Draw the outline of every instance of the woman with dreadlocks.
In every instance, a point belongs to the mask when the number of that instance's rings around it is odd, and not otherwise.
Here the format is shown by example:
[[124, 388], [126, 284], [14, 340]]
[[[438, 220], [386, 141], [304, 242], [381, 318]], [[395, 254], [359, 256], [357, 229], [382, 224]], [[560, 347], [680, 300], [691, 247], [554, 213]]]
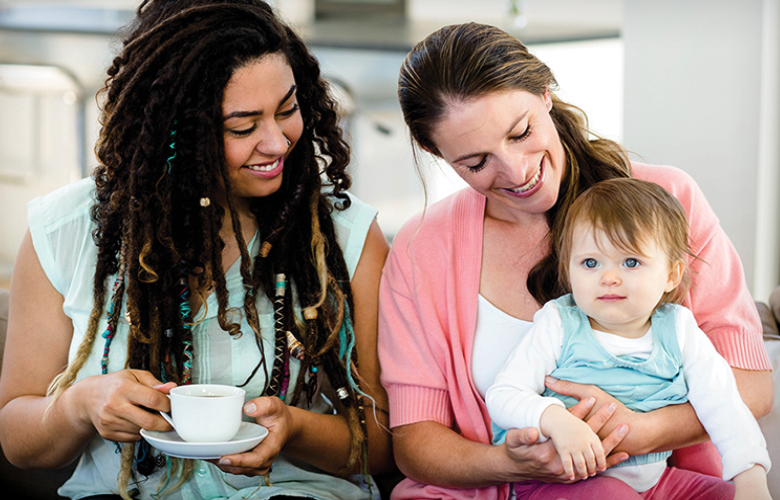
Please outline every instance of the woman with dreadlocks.
[[[376, 351], [377, 296], [379, 276], [388, 246], [374, 220], [376, 212], [347, 193], [349, 149], [342, 140], [334, 105], [317, 64], [299, 38], [261, 0], [146, 0], [108, 73], [97, 153], [100, 163], [93, 175], [28, 204], [30, 229], [20, 249], [14, 272], [6, 357], [0, 383], [0, 440], [10, 462], [26, 468], [56, 468], [80, 458], [77, 469], [59, 493], [72, 498], [159, 498], [369, 498], [372, 493], [369, 472], [380, 472], [392, 463], [386, 424], [386, 397], [380, 385]], [[247, 392], [246, 419], [267, 427], [270, 435], [254, 449], [208, 461], [170, 458], [141, 440], [140, 430], [171, 430], [157, 412], [171, 409], [166, 394], [175, 384], [214, 383], [243, 387]]]

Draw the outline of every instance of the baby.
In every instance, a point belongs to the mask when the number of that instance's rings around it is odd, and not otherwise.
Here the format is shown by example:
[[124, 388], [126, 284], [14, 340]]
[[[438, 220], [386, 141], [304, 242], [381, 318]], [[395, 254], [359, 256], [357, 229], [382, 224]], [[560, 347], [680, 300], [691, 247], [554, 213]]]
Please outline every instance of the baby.
[[[551, 439], [570, 478], [592, 476], [606, 469], [606, 457], [599, 438], [586, 423], [566, 411], [577, 402], [544, 388], [545, 376], [596, 385], [633, 411], [646, 412], [668, 405], [690, 402], [722, 458], [724, 480], [733, 480], [737, 499], [770, 499], [765, 475], [770, 465], [766, 444], [756, 421], [740, 397], [731, 368], [698, 327], [691, 311], [679, 305], [687, 290], [686, 255], [690, 255], [686, 214], [675, 198], [657, 184], [635, 179], [612, 179], [593, 186], [577, 199], [567, 216], [561, 241], [556, 242], [561, 264], [560, 276], [567, 281], [572, 293], [547, 303], [534, 317], [534, 325], [512, 351], [485, 397], [493, 424], [503, 429], [537, 427], [541, 440]], [[634, 457], [604, 472], [631, 485], [638, 492], [648, 492], [661, 481], [683, 484], [674, 476], [693, 473], [666, 467], [668, 451]], [[704, 475], [700, 481], [715, 481], [710, 498], [732, 498], [730, 484]], [[691, 492], [675, 483], [676, 498], [689, 498]]]

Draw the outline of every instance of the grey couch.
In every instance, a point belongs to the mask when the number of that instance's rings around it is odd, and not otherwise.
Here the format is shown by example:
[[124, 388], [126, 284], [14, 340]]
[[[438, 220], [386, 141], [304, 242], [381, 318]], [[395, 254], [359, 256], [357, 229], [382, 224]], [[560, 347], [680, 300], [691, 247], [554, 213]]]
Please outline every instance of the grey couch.
[[[780, 287], [778, 287], [770, 297], [769, 304], [757, 303], [764, 328], [764, 340], [774, 368], [773, 375], [775, 394], [773, 411], [759, 421], [769, 446], [769, 450], [774, 466], [769, 475], [770, 491], [774, 498], [780, 498]], [[71, 474], [75, 464], [56, 470], [21, 470], [11, 465], [3, 454], [0, 458], [0, 490], [6, 497], [10, 493], [15, 500], [38, 500], [59, 499], [56, 490]], [[0, 354], [4, 351], [8, 312], [8, 291], [0, 288]], [[2, 370], [2, 361], [0, 361], [0, 370]]]
[[774, 403], [771, 412], [758, 420], [767, 442], [770, 456], [772, 463], [772, 468], [768, 475], [769, 490], [773, 498], [780, 499], [780, 285], [773, 292], [770, 296], [768, 304], [756, 303], [762, 319], [764, 335], [764, 341], [773, 369], [772, 378], [774, 386]]

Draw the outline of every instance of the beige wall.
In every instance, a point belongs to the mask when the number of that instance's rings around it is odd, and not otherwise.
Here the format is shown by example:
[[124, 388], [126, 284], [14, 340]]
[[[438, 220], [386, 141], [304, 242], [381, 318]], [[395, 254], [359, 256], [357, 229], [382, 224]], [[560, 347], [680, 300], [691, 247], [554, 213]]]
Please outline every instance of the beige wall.
[[747, 279], [756, 299], [765, 300], [780, 281], [780, 223], [778, 219], [780, 194], [780, 119], [778, 67], [780, 63], [780, 0], [745, 0], [738, 2], [727, 0], [624, 0], [625, 88], [624, 140], [627, 147], [647, 162], [674, 165], [686, 170], [696, 179], [743, 260]]

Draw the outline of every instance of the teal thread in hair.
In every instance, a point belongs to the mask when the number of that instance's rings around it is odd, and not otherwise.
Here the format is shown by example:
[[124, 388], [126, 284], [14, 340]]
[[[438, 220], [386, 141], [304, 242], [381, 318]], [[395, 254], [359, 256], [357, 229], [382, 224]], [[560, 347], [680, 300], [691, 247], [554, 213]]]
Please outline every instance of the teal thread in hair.
[[164, 493], [170, 482], [171, 476], [171, 458], [167, 455], [165, 455], [166, 465], [166, 482], [162, 487], [158, 489], [158, 493], [152, 493], [150, 496], [156, 500], [159, 500], [161, 493]]
[[182, 384], [190, 384], [192, 381], [192, 367], [193, 353], [192, 338], [190, 333], [191, 327], [191, 310], [189, 302], [190, 292], [187, 280], [187, 271], [186, 264], [183, 260], [180, 265], [180, 316], [185, 333], [183, 341]]
[[[172, 151], [172, 155], [166, 159], [167, 173], [170, 174], [172, 170], [172, 161], [176, 156], [175, 143], [176, 142], [172, 140], [168, 147]], [[176, 133], [176, 131], [174, 128], [170, 133], [171, 140], [172, 138], [173, 140]], [[176, 122], [173, 123], [176, 125]]]
[[[339, 352], [339, 357], [344, 363], [346, 370], [346, 374], [349, 385], [355, 392], [368, 399], [372, 402], [372, 407], [375, 420], [378, 422], [376, 411], [377, 404], [374, 398], [362, 391], [358, 385], [353, 379], [351, 367], [352, 367], [351, 358], [355, 345], [356, 338], [351, 318], [349, 306], [345, 298], [344, 304], [345, 308], [343, 321], [339, 333], [339, 339], [340, 343]], [[369, 490], [369, 500], [373, 500], [373, 492], [368, 465], [368, 453], [367, 444], [364, 442], [363, 449], [364, 466], [363, 475], [364, 479]]]
[[113, 286], [112, 296], [108, 311], [108, 326], [101, 336], [105, 339], [105, 343], [101, 360], [101, 372], [105, 375], [108, 371], [108, 362], [110, 347], [112, 341], [116, 333], [117, 323], [117, 316], [121, 309], [121, 304], [118, 304], [118, 297], [124, 285], [124, 270], [121, 268]]
[[351, 367], [351, 356], [355, 346], [355, 334], [351, 319], [349, 307], [345, 299], [345, 307], [344, 320], [339, 331], [339, 338], [340, 342], [339, 353], [339, 357], [345, 364], [348, 383], [357, 393], [371, 400], [375, 407], [376, 401], [371, 396], [362, 391], [358, 385], [353, 379]]

